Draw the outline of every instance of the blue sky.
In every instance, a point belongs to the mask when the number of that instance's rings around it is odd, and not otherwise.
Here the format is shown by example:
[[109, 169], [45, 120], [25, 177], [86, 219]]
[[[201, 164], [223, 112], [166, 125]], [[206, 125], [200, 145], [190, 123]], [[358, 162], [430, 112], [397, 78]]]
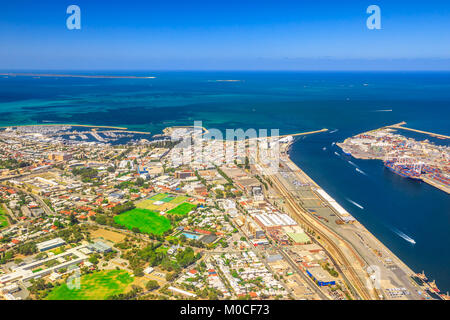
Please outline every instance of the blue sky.
[[[357, 1], [299, 0], [295, 1], [235, 0], [217, 1], [184, 0], [106, 1], [83, 0], [31, 1], [16, 0], [12, 1], [0, 0], [0, 70], [13, 69], [76, 69], [80, 70], [99, 69], [121, 69], [150, 70], [155, 69], [200, 70], [204, 69], [299, 70], [450, 70], [450, 1]], [[366, 7], [376, 3], [381, 9], [382, 30], [369, 30], [366, 26]], [[66, 25], [66, 7], [76, 3], [81, 9], [81, 30], [67, 30]]]

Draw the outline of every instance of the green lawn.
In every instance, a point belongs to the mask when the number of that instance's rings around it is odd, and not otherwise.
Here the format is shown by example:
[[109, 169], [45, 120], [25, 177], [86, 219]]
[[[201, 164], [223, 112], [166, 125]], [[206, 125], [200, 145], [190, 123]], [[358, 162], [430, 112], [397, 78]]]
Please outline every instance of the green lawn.
[[160, 193], [158, 194], [157, 194], [151, 197], [150, 200], [157, 201], [159, 201], [167, 197], [169, 195], [165, 193]]
[[192, 209], [196, 207], [196, 205], [189, 203], [186, 202], [179, 205], [173, 209], [170, 210], [166, 213], [172, 214], [185, 215], [189, 213]]
[[129, 284], [133, 282], [133, 278], [124, 270], [110, 270], [106, 271], [101, 271], [90, 274], [84, 275], [80, 278], [81, 289], [69, 289], [65, 283], [53, 289], [46, 298], [48, 300], [104, 300], [112, 295], [123, 293]]
[[8, 226], [9, 225], [8, 220], [6, 216], [6, 213], [3, 207], [2, 208], [0, 204], [0, 229]]
[[131, 230], [132, 228], [137, 227], [141, 232], [146, 233], [159, 235], [170, 229], [171, 225], [170, 220], [156, 212], [150, 210], [142, 209], [137, 208], [126, 212], [114, 217], [115, 222], [126, 227]]

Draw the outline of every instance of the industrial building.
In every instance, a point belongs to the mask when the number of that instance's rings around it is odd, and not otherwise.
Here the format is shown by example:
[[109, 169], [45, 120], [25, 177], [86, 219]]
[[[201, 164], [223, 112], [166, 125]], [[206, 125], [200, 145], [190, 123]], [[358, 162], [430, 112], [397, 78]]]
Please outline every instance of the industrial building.
[[[18, 267], [8, 274], [0, 276], [0, 283], [3, 284], [12, 282], [20, 280], [21, 281], [29, 281], [27, 280], [43, 277], [52, 273], [58, 270], [69, 267], [69, 266], [76, 265], [86, 260], [89, 257], [80, 251], [87, 246], [83, 246], [85, 245], [70, 249], [60, 254], [43, 259], [32, 262]], [[45, 266], [46, 263], [54, 260], [62, 262], [54, 266], [40, 270], [39, 269], [40, 267]]]
[[110, 252], [112, 251], [112, 247], [105, 243], [101, 241], [98, 241], [94, 243], [88, 245], [88, 248], [98, 253], [105, 253]]
[[38, 244], [36, 245], [39, 251], [45, 251], [61, 246], [65, 244], [65, 242], [63, 239], [59, 238], [55, 238]]
[[296, 226], [297, 224], [289, 215], [282, 213], [275, 213], [271, 214], [261, 213], [263, 214], [258, 214], [252, 215], [252, 216], [259, 226], [265, 230], [267, 230], [280, 229], [281, 227], [290, 226]]
[[60, 152], [58, 153], [51, 153], [49, 156], [49, 160], [60, 161], [67, 161], [72, 159], [71, 155], [67, 153]]
[[306, 273], [320, 286], [329, 286], [337, 284], [330, 274], [321, 267], [311, 267], [307, 269], [306, 268]]

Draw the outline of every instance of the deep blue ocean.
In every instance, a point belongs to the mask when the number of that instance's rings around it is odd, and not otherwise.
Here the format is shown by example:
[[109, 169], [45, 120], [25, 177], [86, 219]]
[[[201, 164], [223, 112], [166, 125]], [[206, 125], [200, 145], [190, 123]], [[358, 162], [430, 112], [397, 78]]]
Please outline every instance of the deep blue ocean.
[[[450, 73], [404, 72], [153, 72], [95, 72], [99, 74], [153, 76], [157, 79], [109, 79], [0, 77], [0, 126], [21, 124], [62, 123], [123, 126], [133, 129], [159, 133], [164, 127], [174, 125], [192, 125], [194, 120], [202, 120], [205, 127], [222, 129], [231, 128], [280, 129], [281, 133], [293, 133], [327, 128], [331, 131], [297, 139], [291, 150], [292, 159], [334, 198], [415, 271], [425, 270], [430, 279], [435, 279], [442, 291], [450, 291], [450, 196], [426, 184], [404, 179], [384, 169], [381, 161], [353, 159], [343, 155], [340, 149], [331, 145], [357, 133], [406, 120], [408, 127], [450, 135]], [[400, 235], [404, 234], [416, 241], [414, 246]], [[356, 164], [365, 174], [358, 173], [348, 160]], [[364, 209], [355, 206], [349, 200], [359, 203]], [[241, 80], [234, 83], [216, 80]], [[428, 138], [417, 134], [415, 138], [423, 139]]]

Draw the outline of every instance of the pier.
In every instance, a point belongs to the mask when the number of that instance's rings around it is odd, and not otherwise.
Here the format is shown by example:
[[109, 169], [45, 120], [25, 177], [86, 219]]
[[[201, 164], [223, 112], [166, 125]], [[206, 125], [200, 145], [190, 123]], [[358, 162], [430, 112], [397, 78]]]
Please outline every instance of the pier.
[[299, 133], [291, 134], [281, 135], [277, 137], [281, 138], [289, 136], [297, 136], [308, 135], [318, 133], [325, 132], [329, 130], [327, 128], [323, 128], [323, 129], [312, 131]]
[[[263, 137], [264, 138], [282, 138], [290, 136], [294, 137], [297, 136], [309, 135], [323, 132], [327, 132], [328, 130], [327, 128], [323, 128], [323, 129], [312, 131], [298, 133], [281, 135], [277, 136]], [[261, 139], [261, 137], [260, 137], [256, 137], [258, 138], [249, 138], [245, 140], [257, 139], [256, 140]]]
[[450, 136], [445, 135], [441, 134], [434, 133], [416, 129], [405, 127], [403, 126], [407, 123], [403, 121], [399, 123], [392, 125], [384, 127], [386, 128], [390, 128], [407, 130], [420, 133], [423, 134], [430, 135], [430, 136], [442, 139], [450, 139]]

